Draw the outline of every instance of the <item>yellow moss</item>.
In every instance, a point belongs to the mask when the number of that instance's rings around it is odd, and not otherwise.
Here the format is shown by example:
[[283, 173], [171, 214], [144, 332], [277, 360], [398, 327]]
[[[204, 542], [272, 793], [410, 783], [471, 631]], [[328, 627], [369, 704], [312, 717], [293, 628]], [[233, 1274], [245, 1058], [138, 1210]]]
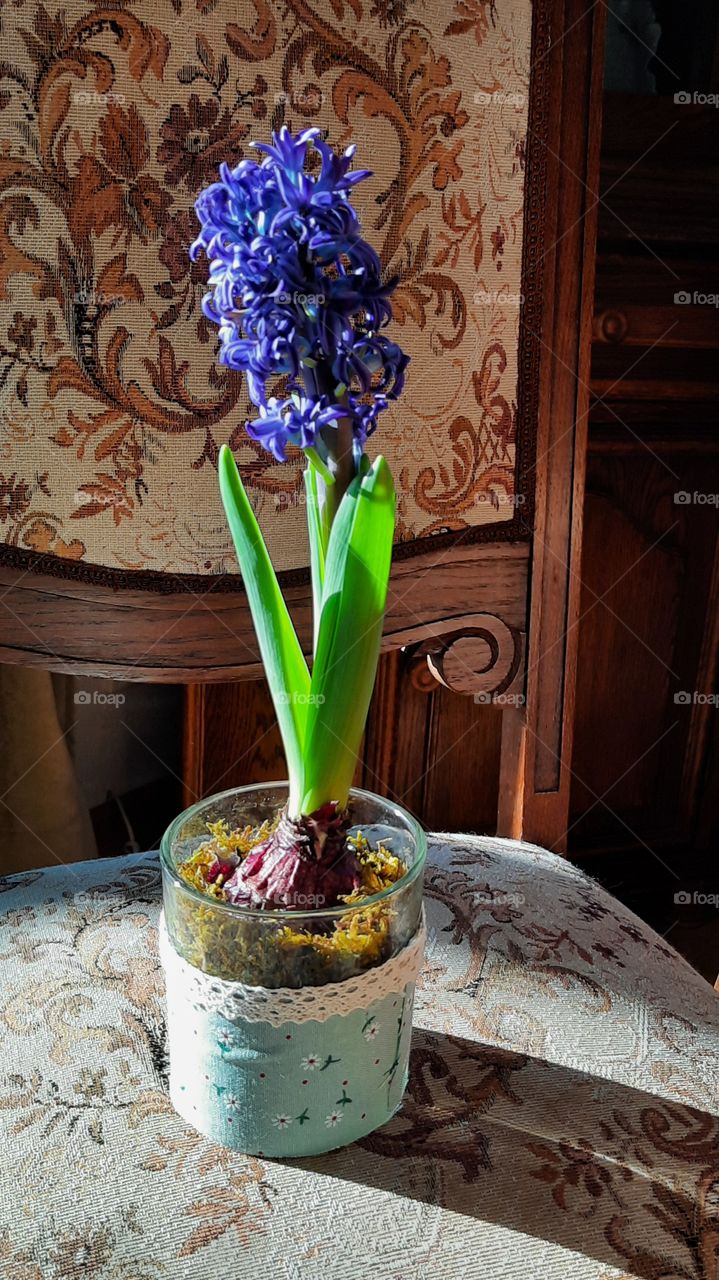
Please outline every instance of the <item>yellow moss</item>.
[[356, 852], [362, 883], [360, 888], [342, 899], [349, 904], [359, 903], [365, 898], [380, 892], [400, 879], [406, 873], [406, 866], [400, 858], [392, 854], [380, 844], [373, 850], [363, 833], [359, 832], [348, 840]]
[[[393, 921], [397, 914], [387, 901], [362, 908], [362, 902], [396, 883], [407, 872], [404, 862], [380, 844], [373, 849], [361, 831], [348, 839], [356, 853], [361, 879], [360, 887], [339, 901], [349, 909], [329, 924], [327, 932], [315, 932], [286, 925], [268, 935], [262, 912], [257, 913], [258, 936], [252, 943], [242, 934], [250, 927], [246, 916], [237, 916], [238, 937], [232, 937], [232, 916], [213, 921], [212, 908], [206, 920], [204, 910], [193, 907], [185, 922], [183, 955], [209, 972], [236, 973], [244, 979], [269, 985], [297, 985], [336, 980], [382, 962], [391, 953]], [[215, 861], [236, 854], [242, 859], [270, 835], [274, 825], [266, 823], [260, 828], [247, 827], [230, 831], [225, 820], [208, 824], [210, 836], [177, 871], [184, 881], [209, 898], [225, 902], [222, 875], [211, 883], [206, 874]], [[273, 983], [269, 977], [276, 972], [277, 981]]]
[[224, 860], [236, 854], [242, 860], [253, 848], [267, 840], [276, 824], [266, 822], [256, 829], [250, 825], [230, 831], [225, 819], [207, 824], [212, 838], [200, 845], [190, 858], [177, 867], [181, 879], [203, 894], [224, 901], [223, 885], [225, 877], [219, 876], [211, 883], [206, 874], [217, 859]]
[[190, 859], [178, 866], [178, 873], [183, 880], [192, 887], [207, 896], [225, 900], [221, 882], [218, 880], [212, 883], [207, 879], [206, 873], [216, 860], [216, 855], [207, 844], [197, 850]]
[[383, 904], [377, 904], [362, 911], [353, 911], [336, 921], [332, 933], [324, 934], [293, 930], [290, 926], [286, 926], [279, 932], [278, 941], [287, 950], [310, 947], [321, 955], [330, 956], [339, 953], [361, 958], [367, 964], [374, 962], [380, 957], [389, 938], [390, 918], [394, 913]]
[[201, 846], [202, 849], [211, 848], [219, 856], [226, 856], [237, 853], [241, 858], [248, 854], [253, 848], [267, 839], [274, 826], [267, 821], [258, 829], [248, 825], [241, 829], [229, 830], [226, 820], [221, 819], [216, 822], [207, 824], [213, 839], [206, 845]]

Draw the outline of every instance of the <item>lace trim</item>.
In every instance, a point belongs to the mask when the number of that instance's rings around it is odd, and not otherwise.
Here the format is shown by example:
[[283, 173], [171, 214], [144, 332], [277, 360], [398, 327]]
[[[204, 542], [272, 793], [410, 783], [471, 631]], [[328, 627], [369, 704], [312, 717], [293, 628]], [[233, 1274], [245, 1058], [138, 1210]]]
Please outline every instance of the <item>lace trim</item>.
[[159, 925], [160, 955], [167, 981], [168, 993], [190, 1003], [197, 1011], [218, 1013], [229, 1021], [265, 1022], [277, 1027], [288, 1021], [299, 1023], [310, 1021], [323, 1022], [335, 1015], [344, 1015], [363, 1008], [386, 995], [403, 991], [407, 984], [415, 981], [421, 965], [426, 935], [424, 916], [419, 930], [401, 952], [381, 965], [345, 981], [316, 987], [267, 989], [224, 980], [207, 974], [186, 962], [172, 947], [161, 912]]

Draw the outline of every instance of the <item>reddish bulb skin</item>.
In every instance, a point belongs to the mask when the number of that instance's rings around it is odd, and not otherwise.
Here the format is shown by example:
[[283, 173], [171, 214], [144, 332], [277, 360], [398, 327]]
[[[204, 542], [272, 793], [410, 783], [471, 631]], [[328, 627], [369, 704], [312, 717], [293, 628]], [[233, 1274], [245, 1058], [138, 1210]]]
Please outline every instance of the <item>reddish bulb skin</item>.
[[347, 842], [348, 816], [334, 803], [328, 803], [312, 814], [292, 820], [284, 813], [269, 839], [249, 854], [237, 867], [223, 886], [227, 899], [235, 905], [265, 909], [294, 910], [307, 913], [335, 906], [340, 900], [360, 887], [361, 881], [358, 861], [354, 849]]
[[229, 878], [237, 867], [239, 863], [239, 858], [234, 854], [231, 858], [225, 859], [217, 857], [204, 874], [209, 883], [213, 883], [218, 879], [220, 875], [225, 879]]

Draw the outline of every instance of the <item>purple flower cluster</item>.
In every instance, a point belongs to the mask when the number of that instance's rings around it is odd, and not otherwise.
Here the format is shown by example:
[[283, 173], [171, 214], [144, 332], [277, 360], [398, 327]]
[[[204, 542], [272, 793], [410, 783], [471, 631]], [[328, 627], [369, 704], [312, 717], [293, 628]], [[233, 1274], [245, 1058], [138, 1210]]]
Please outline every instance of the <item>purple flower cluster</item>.
[[[408, 356], [380, 332], [392, 316], [388, 298], [397, 281], [382, 283], [378, 255], [362, 237], [358, 217], [350, 201], [351, 189], [369, 173], [349, 170], [354, 147], [338, 157], [313, 128], [292, 136], [284, 126], [270, 145], [254, 144], [266, 154], [260, 163], [244, 160], [232, 170], [222, 164], [219, 182], [202, 191], [195, 205], [202, 229], [190, 252], [194, 260], [202, 249], [210, 260], [209, 291], [202, 304], [206, 316], [219, 326], [221, 362], [246, 374], [250, 396], [261, 412], [258, 419], [246, 425], [249, 433], [282, 461], [288, 444], [320, 449], [322, 436], [340, 418], [350, 418], [359, 450], [375, 427], [379, 412], [401, 393]], [[309, 145], [317, 151], [321, 161], [317, 176], [304, 172]], [[267, 395], [267, 381], [285, 378], [286, 400]]]

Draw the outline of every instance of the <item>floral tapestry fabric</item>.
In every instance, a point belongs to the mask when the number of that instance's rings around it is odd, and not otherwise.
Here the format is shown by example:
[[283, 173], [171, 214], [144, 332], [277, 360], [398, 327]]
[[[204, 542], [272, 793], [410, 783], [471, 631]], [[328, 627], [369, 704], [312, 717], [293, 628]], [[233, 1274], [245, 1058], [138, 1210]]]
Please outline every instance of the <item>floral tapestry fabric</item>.
[[39, 553], [125, 572], [235, 573], [236, 565], [217, 496], [215, 465], [221, 443], [234, 448], [280, 570], [306, 565], [299, 457], [277, 464], [244, 434], [251, 408], [241, 377], [216, 364], [216, 336], [200, 311], [207, 264], [187, 257], [197, 229], [193, 201], [223, 160], [232, 165], [280, 125], [318, 125], [335, 148], [355, 141], [360, 162], [375, 171], [356, 198], [367, 236], [380, 253], [384, 271], [402, 280], [394, 299], [397, 339], [413, 358], [408, 393], [383, 419], [381, 445], [399, 481], [399, 540], [504, 524], [521, 509], [517, 481], [518, 423], [518, 356], [532, 0], [289, 0], [281, 5], [263, 0], [141, 0], [95, 8], [75, 0], [15, 0], [2, 9], [0, 92], [0, 539], [6, 554]]
[[719, 1004], [713, 990], [673, 949], [581, 872], [541, 849], [494, 839], [434, 836], [427, 878], [428, 952], [417, 989], [409, 1085], [400, 1110], [387, 1125], [350, 1147], [299, 1162], [247, 1157], [212, 1143], [179, 1118], [169, 1102], [162, 971], [157, 956], [160, 878], [154, 854], [28, 872], [0, 882], [0, 1129], [0, 1274], [7, 1280], [214, 1280], [218, 1276], [274, 1276], [297, 1280], [456, 1280], [460, 1276], [517, 1280], [716, 1280], [719, 1243]]

